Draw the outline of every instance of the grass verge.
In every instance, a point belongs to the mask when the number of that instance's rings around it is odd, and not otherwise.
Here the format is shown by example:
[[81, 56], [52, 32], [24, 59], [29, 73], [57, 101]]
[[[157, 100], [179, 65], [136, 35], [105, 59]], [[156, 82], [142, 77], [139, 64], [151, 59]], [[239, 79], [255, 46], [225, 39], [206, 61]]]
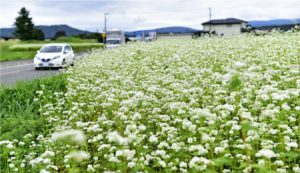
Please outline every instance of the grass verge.
[[47, 117], [40, 115], [38, 109], [44, 104], [43, 101], [33, 101], [38, 97], [37, 91], [43, 91], [44, 100], [51, 100], [53, 93], [58, 92], [64, 92], [66, 88], [66, 82], [65, 75], [61, 74], [43, 79], [39, 79], [27, 82], [21, 82], [17, 83], [14, 87], [10, 88], [4, 87], [0, 87], [0, 119], [1, 123], [0, 130], [0, 140], [6, 140], [21, 139], [25, 135], [29, 133], [34, 134], [45, 134], [47, 131], [47, 127], [45, 126]]
[[44, 44], [51, 43], [66, 43], [70, 44], [73, 48], [74, 51], [77, 52], [87, 50], [94, 48], [103, 48], [103, 44], [99, 43], [98, 44], [96, 40], [90, 39], [84, 39], [69, 37], [62, 37], [54, 41], [50, 40], [46, 41], [19, 41], [15, 40], [7, 41], [1, 41], [0, 44], [0, 61], [5, 61], [23, 59], [28, 59], [33, 58], [36, 53], [36, 51], [40, 49]]

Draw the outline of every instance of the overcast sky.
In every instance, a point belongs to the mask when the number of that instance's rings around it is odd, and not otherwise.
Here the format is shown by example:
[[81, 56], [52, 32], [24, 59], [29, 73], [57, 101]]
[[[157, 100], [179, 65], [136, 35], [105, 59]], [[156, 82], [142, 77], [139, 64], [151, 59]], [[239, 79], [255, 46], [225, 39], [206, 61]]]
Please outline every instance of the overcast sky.
[[108, 19], [108, 28], [116, 28], [126, 30], [144, 29], [169, 26], [184, 26], [202, 29], [201, 23], [208, 20], [208, 7], [212, 8], [212, 19], [233, 17], [248, 20], [288, 19], [300, 18], [300, 0], [0, 0], [0, 27], [11, 27], [18, 12], [21, 7], [25, 7], [29, 9], [35, 25], [42, 25], [65, 24], [84, 30], [97, 31], [102, 31], [104, 26], [104, 12], [109, 12]]

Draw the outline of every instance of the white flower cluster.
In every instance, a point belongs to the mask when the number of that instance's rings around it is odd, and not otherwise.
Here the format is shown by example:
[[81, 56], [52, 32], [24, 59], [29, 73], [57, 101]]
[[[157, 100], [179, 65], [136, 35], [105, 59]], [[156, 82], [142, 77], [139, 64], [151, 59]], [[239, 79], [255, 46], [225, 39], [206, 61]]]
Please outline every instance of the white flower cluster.
[[[198, 40], [160, 41], [149, 43], [135, 43], [111, 50], [96, 50], [87, 58], [65, 72], [67, 76], [67, 93], [55, 94], [55, 101], [47, 103], [41, 110], [53, 128], [49, 130], [54, 133], [38, 137], [27, 135], [24, 141], [1, 141], [0, 146], [9, 155], [3, 155], [7, 160], [7, 172], [12, 172], [16, 167], [23, 172], [66, 172], [70, 171], [81, 172], [274, 172], [299, 172], [299, 146], [300, 74], [299, 61], [300, 33], [279, 33], [262, 37], [245, 36], [228, 38], [211, 38]], [[27, 149], [25, 153], [19, 152], [18, 148]], [[43, 91], [36, 94], [42, 95]]]
[[270, 159], [276, 157], [275, 153], [271, 150], [267, 149], [263, 149], [261, 150], [255, 154], [257, 158], [258, 157], [264, 157]]
[[90, 158], [90, 154], [84, 151], [74, 151], [72, 152], [66, 156], [66, 158], [70, 158], [77, 162], [83, 162], [81, 161], [86, 160]]
[[52, 140], [55, 141], [65, 141], [78, 144], [83, 144], [85, 141], [85, 136], [83, 132], [79, 130], [75, 130], [71, 129], [72, 130], [65, 130], [58, 132], [53, 133], [52, 136]]

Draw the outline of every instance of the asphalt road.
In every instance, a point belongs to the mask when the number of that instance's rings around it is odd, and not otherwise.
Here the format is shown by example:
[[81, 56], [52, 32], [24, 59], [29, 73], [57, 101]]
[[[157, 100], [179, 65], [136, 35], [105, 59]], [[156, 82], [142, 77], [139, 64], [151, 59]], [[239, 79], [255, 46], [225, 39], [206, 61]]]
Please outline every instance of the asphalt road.
[[[51, 76], [60, 73], [60, 70], [51, 69], [39, 70], [38, 71], [34, 69], [33, 60], [34, 59], [31, 59], [27, 60], [21, 60], [15, 61], [1, 62], [0, 65], [0, 85], [8, 86], [12, 86], [18, 82], [19, 81], [29, 80], [41, 78], [47, 76]], [[80, 53], [75, 55], [76, 59], [86, 56], [87, 53]]]

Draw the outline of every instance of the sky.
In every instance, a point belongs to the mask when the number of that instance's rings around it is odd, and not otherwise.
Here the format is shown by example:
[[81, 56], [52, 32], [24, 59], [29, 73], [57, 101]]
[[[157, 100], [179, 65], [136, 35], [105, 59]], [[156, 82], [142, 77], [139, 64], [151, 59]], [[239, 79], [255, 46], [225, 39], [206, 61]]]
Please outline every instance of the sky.
[[212, 8], [212, 19], [219, 19], [233, 17], [245, 20], [258, 20], [281, 19], [294, 19], [300, 17], [300, 0], [0, 0], [0, 28], [12, 26], [20, 8], [25, 7], [30, 10], [31, 16], [35, 25], [43, 25], [66, 24], [79, 29], [93, 31], [102, 31], [104, 27], [104, 13], [108, 11], [107, 22], [108, 29], [116, 28], [128, 31], [140, 29], [150, 29], [159, 27], [174, 26], [182, 26], [191, 27], [197, 29], [202, 29], [201, 24], [209, 19], [209, 8]]

